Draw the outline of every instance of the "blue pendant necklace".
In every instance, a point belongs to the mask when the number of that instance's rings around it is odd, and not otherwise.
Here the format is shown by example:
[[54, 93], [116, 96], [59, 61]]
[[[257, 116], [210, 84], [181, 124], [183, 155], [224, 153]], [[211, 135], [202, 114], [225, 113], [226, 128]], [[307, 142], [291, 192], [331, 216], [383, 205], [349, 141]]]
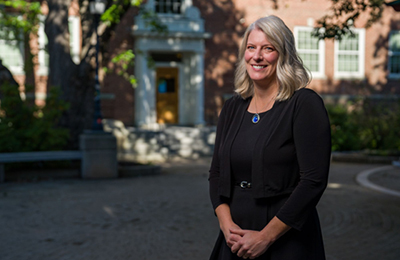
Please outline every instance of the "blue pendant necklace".
[[[257, 108], [256, 99], [254, 95], [254, 103], [256, 111], [257, 112], [253, 115], [252, 119], [252, 123], [257, 124], [260, 120], [260, 114], [259, 116]], [[276, 95], [275, 96], [274, 94], [268, 102], [264, 109], [266, 109], [269, 105]], [[262, 109], [261, 111], [263, 111]]]
[[260, 118], [259, 114], [257, 113], [255, 113], [252, 118], [252, 122], [255, 124], [259, 122]]

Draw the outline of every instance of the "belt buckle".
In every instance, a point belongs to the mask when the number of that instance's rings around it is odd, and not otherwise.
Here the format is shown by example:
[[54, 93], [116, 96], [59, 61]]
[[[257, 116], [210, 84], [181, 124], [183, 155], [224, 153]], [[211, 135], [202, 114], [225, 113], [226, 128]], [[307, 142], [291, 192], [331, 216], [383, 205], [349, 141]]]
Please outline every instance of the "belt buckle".
[[246, 188], [250, 188], [251, 187], [251, 183], [247, 182], [248, 181], [243, 181], [240, 183], [240, 187], [244, 189]]

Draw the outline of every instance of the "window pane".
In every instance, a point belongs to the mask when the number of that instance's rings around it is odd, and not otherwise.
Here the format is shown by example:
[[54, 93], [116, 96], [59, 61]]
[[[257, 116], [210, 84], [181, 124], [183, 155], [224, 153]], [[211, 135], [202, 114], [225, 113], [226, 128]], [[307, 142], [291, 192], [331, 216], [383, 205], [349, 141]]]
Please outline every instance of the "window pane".
[[77, 54], [75, 49], [74, 46], [75, 39], [74, 26], [73, 22], [70, 20], [68, 24], [69, 28], [70, 40], [70, 49], [71, 55], [72, 57], [76, 55]]
[[339, 43], [339, 50], [352, 51], [358, 51], [359, 36], [360, 35], [356, 34], [353, 36], [344, 36], [340, 42]]
[[358, 60], [358, 55], [351, 55], [343, 54], [339, 54], [338, 57], [338, 71], [341, 72], [358, 72], [359, 67]]
[[390, 63], [389, 72], [392, 74], [400, 74], [400, 31], [395, 31], [390, 34], [389, 43], [389, 58], [390, 60], [389, 65]]
[[14, 41], [12, 42], [0, 41], [0, 59], [2, 59], [4, 65], [10, 69], [12, 67], [23, 67], [23, 56], [18, 44]]
[[49, 67], [49, 60], [48, 45], [48, 40], [46, 35], [45, 39], [44, 52], [44, 65], [45, 67]]
[[319, 70], [319, 54], [307, 53], [300, 53], [300, 56], [303, 61], [304, 65], [312, 72], [318, 72]]
[[154, 1], [155, 5], [155, 9], [156, 13], [171, 13], [180, 14], [181, 12], [181, 10], [182, 0], [156, 0]]
[[390, 73], [396, 74], [400, 74], [400, 55], [394, 55], [390, 57], [390, 65], [391, 63], [390, 69]]
[[400, 31], [398, 31], [396, 32], [391, 34], [390, 36], [389, 43], [389, 47], [391, 51], [396, 52], [400, 52]]
[[311, 49], [318, 50], [318, 38], [316, 37], [312, 37], [311, 32], [309, 31], [299, 31], [298, 36], [298, 49]]
[[321, 52], [319, 44], [319, 38], [312, 35], [312, 31], [308, 29], [302, 29], [298, 28], [296, 37], [297, 43], [297, 48], [299, 55], [303, 61], [304, 66], [308, 68], [311, 72], [316, 73], [323, 73], [321, 68], [320, 59]]

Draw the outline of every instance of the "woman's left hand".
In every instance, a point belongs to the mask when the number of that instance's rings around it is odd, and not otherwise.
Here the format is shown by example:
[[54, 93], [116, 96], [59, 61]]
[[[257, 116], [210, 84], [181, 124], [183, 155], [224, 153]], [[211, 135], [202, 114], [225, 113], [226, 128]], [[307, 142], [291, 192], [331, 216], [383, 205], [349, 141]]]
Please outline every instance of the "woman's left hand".
[[245, 259], [250, 258], [248, 259], [253, 259], [265, 253], [268, 248], [272, 243], [272, 241], [268, 241], [262, 232], [249, 230], [230, 230], [231, 234], [236, 234], [243, 237], [238, 241], [231, 247], [231, 251], [239, 256]]

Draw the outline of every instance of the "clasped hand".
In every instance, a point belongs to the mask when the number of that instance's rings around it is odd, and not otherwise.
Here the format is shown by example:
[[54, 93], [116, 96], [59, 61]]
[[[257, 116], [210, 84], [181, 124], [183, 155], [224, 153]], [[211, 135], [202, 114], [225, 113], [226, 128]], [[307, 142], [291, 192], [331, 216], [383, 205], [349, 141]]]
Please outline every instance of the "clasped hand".
[[240, 229], [229, 229], [230, 234], [227, 237], [227, 244], [231, 249], [232, 252], [245, 259], [249, 258], [250, 259], [254, 259], [259, 256], [263, 254], [268, 248], [270, 244], [264, 236], [263, 232], [250, 230], [245, 230], [238, 228]]

